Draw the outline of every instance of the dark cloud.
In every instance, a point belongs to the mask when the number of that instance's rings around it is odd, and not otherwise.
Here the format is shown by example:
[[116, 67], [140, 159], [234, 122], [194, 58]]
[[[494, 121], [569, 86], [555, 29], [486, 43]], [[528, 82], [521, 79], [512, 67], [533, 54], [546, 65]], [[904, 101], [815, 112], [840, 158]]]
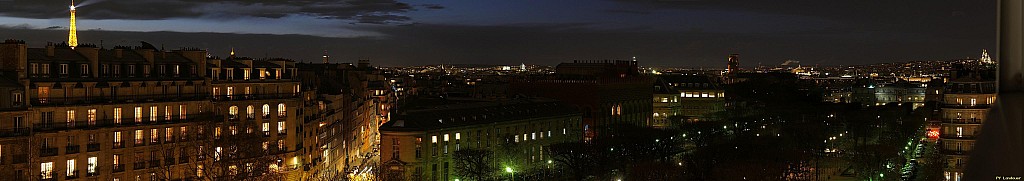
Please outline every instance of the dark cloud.
[[[946, 37], [930, 37], [876, 34], [857, 36], [836, 36], [832, 34], [846, 34], [840, 29], [829, 29], [812, 32], [798, 32], [779, 34], [732, 34], [709, 32], [698, 29], [687, 31], [643, 31], [616, 29], [596, 30], [588, 27], [592, 24], [523, 24], [511, 26], [468, 26], [425, 24], [411, 24], [407, 26], [365, 26], [359, 30], [379, 32], [387, 36], [381, 37], [346, 38], [330, 38], [301, 35], [272, 35], [212, 33], [85, 31], [78, 32], [80, 42], [97, 44], [102, 40], [108, 48], [116, 44], [131, 45], [135, 42], [144, 41], [168, 47], [192, 47], [209, 48], [214, 55], [224, 56], [232, 46], [242, 55], [254, 57], [282, 57], [316, 62], [323, 50], [327, 50], [335, 62], [352, 62], [358, 59], [371, 59], [374, 64], [390, 66], [448, 63], [472, 64], [543, 64], [552, 65], [577, 59], [627, 59], [636, 55], [643, 65], [709, 67], [721, 67], [728, 53], [742, 53], [744, 58], [741, 66], [772, 65], [789, 60], [800, 61], [806, 65], [843, 65], [916, 60], [943, 60], [977, 55], [981, 49], [994, 47], [994, 34], [968, 34]], [[33, 47], [43, 46], [48, 41], [59, 42], [66, 39], [66, 30], [40, 30], [0, 28], [0, 39], [24, 39]]]
[[0, 29], [36, 29], [36, 27], [29, 24], [0, 24]]
[[956, 0], [919, 2], [915, 1], [854, 0], [832, 1], [808, 0], [771, 1], [756, 0], [612, 0], [629, 5], [633, 8], [719, 11], [757, 13], [750, 15], [767, 14], [821, 18], [844, 23], [846, 28], [855, 29], [862, 32], [873, 31], [882, 31], [912, 33], [924, 33], [934, 36], [958, 36], [965, 33], [994, 33], [994, 29], [990, 25], [994, 25], [995, 19], [995, 1]]
[[[415, 8], [408, 4], [391, 0], [279, 0], [259, 1], [237, 0], [135, 0], [127, 1], [93, 0], [80, 3], [79, 16], [87, 17], [91, 19], [139, 19], [143, 20], [181, 18], [242, 18], [247, 17], [280, 18], [292, 15], [303, 15], [326, 19], [354, 20], [363, 23], [381, 24], [400, 21], [407, 21], [411, 18], [401, 14]], [[63, 18], [67, 16], [67, 2], [61, 1], [12, 1], [0, 6], [0, 15], [12, 17], [35, 18], [43, 19], [52, 18]], [[435, 9], [444, 8], [438, 5], [432, 5], [425, 8]]]
[[644, 15], [651, 14], [651, 11], [636, 10], [622, 9], [609, 9], [604, 11], [604, 12], [613, 13], [632, 14], [639, 15]]
[[424, 5], [420, 5], [428, 9], [433, 9], [435, 10], [440, 9], [444, 9], [445, 7], [438, 4], [422, 4]]

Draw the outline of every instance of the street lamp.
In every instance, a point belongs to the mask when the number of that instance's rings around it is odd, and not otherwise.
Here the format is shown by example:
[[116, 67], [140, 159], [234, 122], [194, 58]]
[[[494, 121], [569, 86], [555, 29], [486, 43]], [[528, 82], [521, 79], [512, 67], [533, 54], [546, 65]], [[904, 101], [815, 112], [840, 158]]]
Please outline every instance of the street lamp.
[[505, 170], [506, 172], [511, 174], [511, 179], [514, 180], [514, 170], [510, 167], [505, 167]]

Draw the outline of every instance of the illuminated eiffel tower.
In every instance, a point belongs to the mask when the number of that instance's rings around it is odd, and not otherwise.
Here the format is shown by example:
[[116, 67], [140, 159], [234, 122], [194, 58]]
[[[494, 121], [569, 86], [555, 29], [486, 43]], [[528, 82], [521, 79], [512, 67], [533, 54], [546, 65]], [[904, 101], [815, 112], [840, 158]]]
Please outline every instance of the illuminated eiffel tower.
[[78, 45], [77, 32], [75, 15], [76, 11], [74, 4], [74, 0], [71, 1], [70, 12], [71, 16], [70, 17], [70, 25], [68, 45], [73, 48], [77, 46]]

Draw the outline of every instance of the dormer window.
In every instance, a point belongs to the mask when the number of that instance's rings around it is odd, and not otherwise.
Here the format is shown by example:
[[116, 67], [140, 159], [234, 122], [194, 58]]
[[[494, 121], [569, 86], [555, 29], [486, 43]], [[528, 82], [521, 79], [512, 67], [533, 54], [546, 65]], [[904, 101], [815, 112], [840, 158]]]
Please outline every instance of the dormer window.
[[130, 77], [134, 77], [136, 73], [135, 69], [135, 65], [128, 65], [129, 78]]
[[39, 73], [39, 68], [37, 63], [31, 63], [30, 66], [30, 74], [34, 76]]
[[229, 80], [233, 80], [233, 69], [229, 68], [228, 70], [227, 68], [226, 75], [227, 79]]
[[243, 80], [249, 80], [250, 78], [251, 70], [247, 68], [246, 68], [244, 69], [243, 70]]
[[159, 75], [166, 75], [166, 65], [159, 65]]
[[84, 77], [88, 76], [90, 71], [89, 72], [89, 68], [88, 64], [81, 64], [81, 75]]
[[60, 75], [67, 75], [68, 73], [68, 64], [60, 64]]
[[16, 93], [12, 93], [12, 105], [14, 106], [18, 106], [22, 105], [23, 95], [21, 92], [14, 92]]
[[180, 76], [180, 66], [178, 65], [174, 65], [174, 76], [176, 77]]
[[41, 64], [41, 73], [43, 76], [44, 77], [48, 77], [49, 75], [50, 69], [49, 64], [45, 63], [43, 64]]

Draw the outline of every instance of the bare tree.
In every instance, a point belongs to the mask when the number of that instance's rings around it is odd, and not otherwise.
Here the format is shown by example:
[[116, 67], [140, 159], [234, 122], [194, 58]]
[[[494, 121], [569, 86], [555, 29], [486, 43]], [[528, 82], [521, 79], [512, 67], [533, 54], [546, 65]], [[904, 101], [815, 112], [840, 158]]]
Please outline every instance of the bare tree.
[[[206, 123], [195, 126], [202, 129], [199, 134], [184, 141], [172, 144], [167, 144], [167, 148], [179, 148], [179, 160], [188, 159], [186, 164], [181, 164], [178, 168], [182, 173], [182, 177], [197, 180], [280, 180], [284, 179], [285, 172], [291, 169], [284, 165], [283, 159], [275, 155], [283, 151], [277, 141], [271, 140], [262, 132], [257, 130], [256, 123], [243, 121], [220, 124], [214, 123]], [[173, 179], [168, 175], [173, 175], [173, 166], [166, 166], [159, 169], [165, 172], [163, 179]], [[219, 136], [216, 130], [219, 126], [221, 130]]]
[[494, 165], [493, 152], [489, 150], [475, 149], [462, 149], [455, 152], [453, 156], [454, 168], [457, 174], [458, 175], [467, 180], [479, 181], [486, 180], [490, 180], [497, 170]]
[[[4, 149], [2, 151], [3, 156], [0, 159], [0, 177], [4, 180], [40, 180], [42, 174], [33, 174], [32, 169], [40, 169], [36, 167], [33, 167], [32, 163], [39, 163], [38, 159], [40, 151], [40, 140], [33, 139], [32, 137], [22, 137], [20, 138], [10, 139], [3, 141], [0, 145], [4, 145]], [[53, 176], [58, 175], [54, 173]]]

